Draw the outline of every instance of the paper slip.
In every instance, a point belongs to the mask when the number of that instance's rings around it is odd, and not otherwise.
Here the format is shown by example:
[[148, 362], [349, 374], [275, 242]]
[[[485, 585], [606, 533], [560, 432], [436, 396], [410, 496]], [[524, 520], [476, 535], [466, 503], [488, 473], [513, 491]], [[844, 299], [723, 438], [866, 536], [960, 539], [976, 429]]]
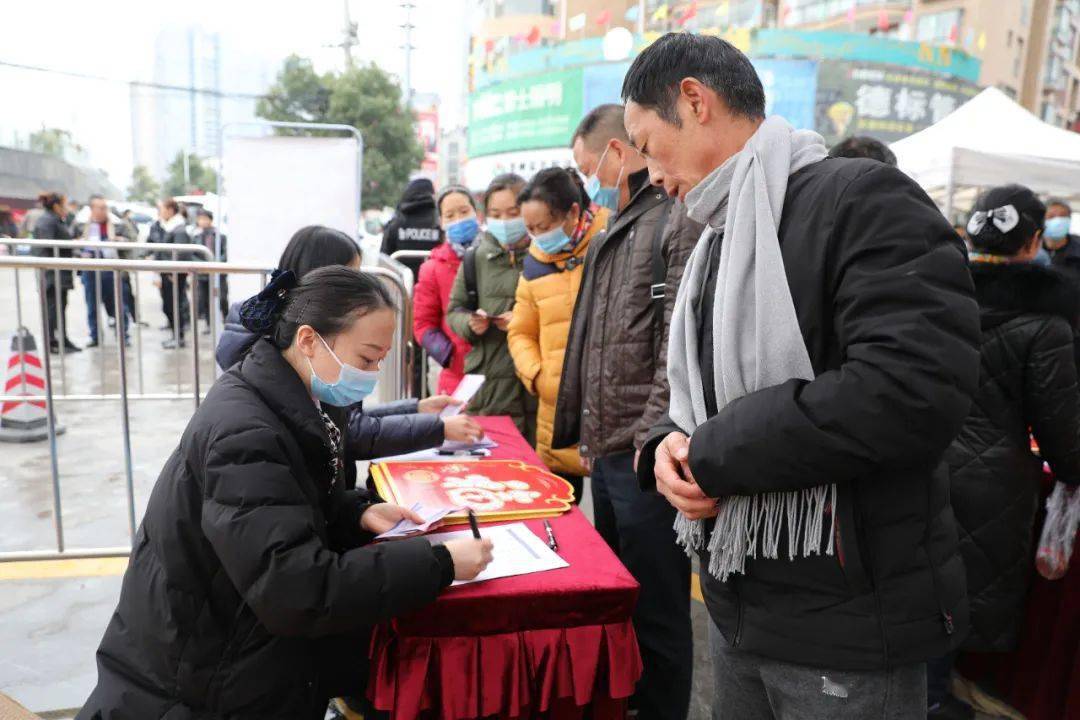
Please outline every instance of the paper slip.
[[[554, 552], [524, 524], [519, 522], [493, 527], [480, 526], [481, 537], [493, 540], [493, 560], [484, 571], [471, 581], [455, 581], [452, 585], [459, 585], [506, 577], [522, 575], [568, 567], [570, 565]], [[444, 543], [450, 540], [472, 538], [471, 529], [462, 531], [434, 533], [425, 537], [433, 544]]]
[[412, 521], [405, 519], [400, 520], [393, 528], [377, 536], [376, 539], [388, 539], [414, 536], [428, 531], [448, 514], [465, 510], [461, 507], [453, 507], [433, 509], [427, 509], [421, 502], [416, 502], [410, 508], [424, 519], [425, 523], [418, 525]]
[[457, 387], [453, 392], [452, 397], [460, 401], [461, 405], [453, 405], [445, 407], [440, 413], [439, 417], [444, 419], [450, 417], [460, 414], [467, 406], [469, 401], [473, 398], [485, 381], [485, 376], [477, 374], [467, 374], [462, 379]]

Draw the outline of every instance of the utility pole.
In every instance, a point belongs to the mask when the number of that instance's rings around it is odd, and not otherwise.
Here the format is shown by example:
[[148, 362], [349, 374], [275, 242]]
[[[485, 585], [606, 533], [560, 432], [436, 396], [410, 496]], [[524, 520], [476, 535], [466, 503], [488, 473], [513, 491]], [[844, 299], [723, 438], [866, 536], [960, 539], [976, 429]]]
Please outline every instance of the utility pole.
[[343, 0], [344, 14], [344, 24], [342, 38], [341, 42], [327, 47], [337, 47], [343, 50], [345, 58], [345, 69], [350, 70], [354, 68], [354, 62], [351, 50], [359, 45], [357, 32], [358, 28], [358, 24], [352, 21], [350, 13], [349, 0]]
[[412, 50], [416, 48], [411, 43], [412, 31], [415, 27], [411, 22], [411, 11], [416, 7], [413, 3], [406, 0], [400, 3], [400, 7], [405, 11], [405, 22], [400, 26], [404, 31], [404, 45], [401, 46], [404, 51], [404, 81], [403, 96], [406, 109], [411, 107], [412, 88], [411, 83], [411, 58]]

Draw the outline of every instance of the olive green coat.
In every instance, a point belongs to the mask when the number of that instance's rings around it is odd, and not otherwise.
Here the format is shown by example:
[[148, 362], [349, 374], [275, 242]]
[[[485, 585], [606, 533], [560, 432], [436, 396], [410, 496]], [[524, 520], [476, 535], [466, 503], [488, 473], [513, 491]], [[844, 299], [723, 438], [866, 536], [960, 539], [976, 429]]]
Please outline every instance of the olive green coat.
[[[476, 335], [469, 326], [470, 311], [466, 310], [467, 298], [463, 262], [458, 270], [450, 295], [448, 323], [453, 331], [473, 346], [465, 359], [465, 372], [484, 375], [485, 383], [469, 405], [468, 412], [475, 415], [510, 415], [530, 444], [535, 443], [537, 400], [525, 388], [518, 377], [507, 345], [507, 333], [491, 323], [483, 335]], [[477, 290], [480, 308], [492, 317], [512, 310], [523, 260], [529, 250], [506, 251], [490, 234], [482, 233], [478, 242], [476, 257]]]

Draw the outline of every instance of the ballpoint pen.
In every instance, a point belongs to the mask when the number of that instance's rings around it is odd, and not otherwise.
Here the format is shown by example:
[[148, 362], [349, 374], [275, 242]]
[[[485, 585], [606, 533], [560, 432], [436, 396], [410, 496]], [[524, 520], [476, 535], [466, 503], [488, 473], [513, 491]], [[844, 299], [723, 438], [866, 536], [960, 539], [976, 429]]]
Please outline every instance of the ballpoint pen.
[[553, 529], [548, 520], [544, 519], [543, 522], [548, 538], [548, 546], [553, 551], [558, 551], [558, 545], [554, 534]]

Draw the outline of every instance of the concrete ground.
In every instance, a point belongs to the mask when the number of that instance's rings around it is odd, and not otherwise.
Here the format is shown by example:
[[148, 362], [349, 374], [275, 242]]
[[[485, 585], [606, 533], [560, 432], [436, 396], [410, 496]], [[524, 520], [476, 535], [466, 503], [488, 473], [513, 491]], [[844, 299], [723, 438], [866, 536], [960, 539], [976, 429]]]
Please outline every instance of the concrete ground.
[[[96, 682], [94, 652], [118, 597], [125, 560], [107, 560], [0, 563], [0, 690], [46, 718], [72, 717]], [[64, 542], [67, 549], [123, 546], [129, 542], [124, 454], [119, 400], [56, 400], [57, 421], [66, 430], [57, 440]], [[148, 326], [142, 328], [142, 391], [155, 393], [187, 393], [187, 399], [130, 401], [132, 466], [136, 513], [140, 517], [158, 472], [175, 445], [192, 412], [193, 347], [177, 351], [160, 348], [168, 333], [159, 329], [165, 321], [151, 273], [139, 276], [140, 307]], [[49, 442], [0, 445], [0, 551], [56, 550]], [[52, 356], [54, 387], [64, 394], [119, 393], [119, 378], [116, 339], [110, 330], [103, 347], [65, 356], [63, 384], [58, 356]], [[0, 338], [5, 359], [9, 333], [15, 329], [15, 294], [9, 271], [0, 271]], [[29, 271], [20, 273], [23, 319], [42, 348], [39, 302]], [[81, 347], [89, 336], [79, 280], [69, 296], [68, 335]], [[708, 717], [708, 658], [703, 646], [697, 648], [695, 697], [691, 718]], [[200, 372], [203, 389], [213, 377], [213, 359], [207, 336], [200, 336]], [[134, 346], [128, 353], [129, 392], [140, 392], [139, 367]], [[703, 605], [693, 603], [697, 636], [705, 637]], [[586, 497], [584, 508], [591, 516], [591, 505]]]

